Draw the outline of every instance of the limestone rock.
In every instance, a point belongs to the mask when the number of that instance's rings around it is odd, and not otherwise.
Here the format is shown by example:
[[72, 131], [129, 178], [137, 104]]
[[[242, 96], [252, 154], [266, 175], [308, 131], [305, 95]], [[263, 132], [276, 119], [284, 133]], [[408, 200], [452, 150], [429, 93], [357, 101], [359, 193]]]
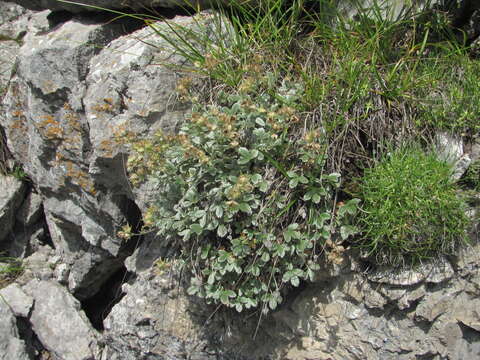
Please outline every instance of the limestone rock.
[[34, 359], [28, 353], [24, 341], [20, 339], [15, 317], [6, 302], [0, 296], [0, 319], [1, 317], [0, 326], [0, 360], [7, 360], [16, 359], [21, 360], [29, 360]]
[[36, 251], [48, 241], [48, 234], [44, 231], [45, 224], [41, 221], [29, 226], [25, 226], [21, 224], [16, 224], [12, 231], [11, 236], [7, 240], [10, 244], [6, 249], [9, 255], [16, 258], [26, 258]]
[[459, 180], [468, 168], [472, 161], [469, 154], [464, 153], [464, 145], [461, 136], [448, 133], [444, 132], [438, 132], [436, 135], [436, 149], [441, 159], [451, 164], [453, 169], [452, 178], [454, 180]]
[[13, 227], [15, 220], [15, 215], [24, 198], [25, 190], [24, 184], [19, 180], [12, 176], [5, 176], [0, 173], [0, 242], [8, 236]]
[[39, 194], [34, 192], [30, 192], [28, 196], [25, 199], [20, 208], [16, 214], [16, 218], [22, 225], [26, 226], [30, 226], [39, 221], [42, 215], [42, 200]]
[[19, 52], [17, 71], [11, 82], [9, 92], [5, 99], [6, 117], [0, 120], [6, 131], [10, 148], [16, 160], [24, 164], [24, 170], [38, 187], [39, 194], [46, 199], [44, 207], [51, 236], [57, 251], [71, 267], [70, 287], [81, 297], [86, 297], [95, 292], [101, 284], [103, 279], [121, 266], [122, 258], [126, 256], [125, 245], [116, 235], [118, 228], [129, 221], [136, 221], [136, 217], [129, 218], [129, 201], [123, 196], [109, 193], [107, 189], [95, 189], [94, 181], [89, 176], [89, 156], [92, 151], [82, 101], [86, 88], [84, 81], [89, 69], [88, 62], [112, 39], [132, 30], [131, 23], [99, 25], [89, 22], [71, 21], [47, 33], [28, 33], [24, 40], [25, 44]]
[[29, 319], [33, 330], [44, 347], [49, 350], [59, 358], [66, 360], [89, 360], [94, 359], [97, 349], [97, 336], [91, 327], [85, 315], [80, 309], [80, 305], [67, 290], [54, 282], [33, 280], [24, 286], [24, 291], [34, 298], [35, 304]]
[[[97, 24], [91, 21], [74, 19], [46, 33], [28, 33], [18, 56], [18, 66], [5, 99], [6, 117], [0, 120], [7, 134], [9, 147], [17, 161], [25, 164], [24, 169], [36, 186], [40, 196], [44, 198], [43, 206], [49, 231], [57, 253], [69, 267], [69, 287], [79, 299], [87, 298], [96, 292], [104, 280], [122, 266], [123, 260], [131, 253], [135, 238], [129, 243], [118, 238], [117, 232], [125, 224], [138, 225], [142, 212], [147, 208], [156, 189], [147, 184], [133, 192], [124, 171], [128, 150], [119, 141], [123, 130], [142, 136], [148, 136], [159, 129], [174, 131], [190, 109], [190, 105], [176, 100], [175, 89], [179, 74], [170, 67], [157, 65], [164, 63], [175, 65], [184, 64], [186, 60], [150, 28], [133, 31], [141, 24], [127, 20], [119, 23]], [[192, 27], [204, 23], [209, 34], [214, 34], [212, 15], [200, 14], [196, 18], [178, 17], [175, 23]], [[171, 31], [168, 26], [159, 24], [159, 31]]]
[[34, 279], [50, 280], [53, 276], [53, 267], [51, 264], [51, 259], [54, 255], [54, 251], [48, 246], [40, 246], [37, 251], [23, 260], [24, 270], [21, 276], [16, 280], [19, 284], [23, 285]]
[[33, 306], [34, 300], [31, 296], [27, 295], [18, 285], [14, 283], [0, 290], [0, 296], [3, 300], [11, 309], [15, 316], [20, 316], [26, 318], [28, 318], [31, 310]]
[[249, 325], [243, 324], [243, 330], [236, 328], [237, 324], [226, 325], [221, 315], [216, 316], [214, 308], [206, 305], [202, 300], [187, 295], [185, 284], [178, 271], [173, 268], [162, 270], [153, 268], [140, 273], [133, 284], [125, 284], [123, 288], [125, 295], [104, 321], [105, 329], [104, 333], [106, 346], [104, 353], [104, 359], [140, 360], [155, 359], [161, 360], [166, 359], [170, 360], [188, 358], [202, 360], [222, 359], [227, 360], [238, 360], [255, 359], [249, 346], [254, 346], [244, 331], [250, 331], [250, 337], [255, 329], [255, 321]]
[[439, 283], [451, 279], [454, 274], [454, 271], [450, 263], [446, 259], [442, 258], [434, 262], [426, 263], [411, 269], [400, 269], [394, 270], [386, 268], [382, 268], [375, 272], [367, 275], [368, 279], [374, 282], [399, 286], [399, 285], [404, 286], [415, 285], [423, 282], [432, 283]]

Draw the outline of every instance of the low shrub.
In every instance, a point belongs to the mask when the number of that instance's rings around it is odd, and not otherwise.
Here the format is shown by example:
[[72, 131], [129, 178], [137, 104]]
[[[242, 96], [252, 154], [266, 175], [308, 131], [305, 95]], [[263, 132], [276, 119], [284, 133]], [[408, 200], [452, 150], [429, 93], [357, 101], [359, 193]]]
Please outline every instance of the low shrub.
[[177, 135], [158, 134], [152, 139], [133, 142], [133, 152], [128, 161], [129, 176], [134, 184], [147, 178], [154, 179], [158, 187], [156, 202], [144, 218], [145, 224], [159, 230], [158, 234], [176, 248], [193, 274], [189, 293], [206, 298], [208, 302], [225, 305], [239, 311], [260, 306], [264, 312], [275, 308], [282, 300], [282, 288], [299, 285], [300, 281], [312, 279], [318, 267], [316, 260], [327, 245], [333, 248], [335, 236], [346, 239], [357, 231], [350, 223], [350, 218], [356, 211], [357, 200], [350, 200], [335, 211], [335, 194], [340, 182], [340, 173], [325, 173], [326, 140], [321, 128], [311, 126], [299, 121], [299, 105], [303, 90], [300, 85], [284, 80], [275, 96], [264, 94], [252, 96], [248, 89], [236, 94], [220, 93], [215, 106], [198, 105]]
[[466, 239], [466, 230], [468, 219], [465, 212], [466, 206], [457, 194], [455, 186], [451, 179], [451, 169], [448, 164], [438, 159], [435, 154], [426, 152], [415, 146], [408, 146], [388, 154], [374, 167], [366, 170], [360, 186], [360, 196], [363, 200], [363, 211], [358, 221], [363, 231], [361, 246], [373, 256], [377, 262], [394, 264], [407, 263], [412, 264], [444, 254], [451, 254], [459, 243]]

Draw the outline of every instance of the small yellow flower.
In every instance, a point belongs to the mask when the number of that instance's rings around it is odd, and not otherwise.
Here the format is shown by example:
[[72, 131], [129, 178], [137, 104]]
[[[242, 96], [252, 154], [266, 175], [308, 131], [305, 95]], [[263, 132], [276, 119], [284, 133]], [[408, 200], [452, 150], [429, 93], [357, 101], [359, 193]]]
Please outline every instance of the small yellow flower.
[[133, 234], [132, 235], [132, 230], [131, 226], [127, 224], [128, 225], [124, 225], [120, 231], [118, 231], [117, 236], [125, 240], [127, 240], [131, 238]]

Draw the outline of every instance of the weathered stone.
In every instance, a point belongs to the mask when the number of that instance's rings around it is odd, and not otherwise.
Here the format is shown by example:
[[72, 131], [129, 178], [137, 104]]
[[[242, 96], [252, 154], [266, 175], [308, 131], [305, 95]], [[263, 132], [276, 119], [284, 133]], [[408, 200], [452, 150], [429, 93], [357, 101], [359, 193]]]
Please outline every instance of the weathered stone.
[[24, 45], [19, 52], [17, 71], [13, 79], [5, 101], [7, 116], [0, 120], [6, 129], [10, 148], [18, 162], [25, 164], [24, 170], [38, 187], [39, 194], [45, 198], [44, 207], [51, 235], [57, 251], [71, 267], [69, 284], [78, 297], [87, 297], [96, 291], [106, 277], [121, 266], [122, 260], [127, 254], [124, 250], [126, 245], [116, 235], [118, 228], [129, 221], [138, 221], [137, 217], [129, 218], [129, 203], [125, 196], [110, 193], [108, 189], [95, 189], [95, 184], [89, 173], [89, 156], [92, 151], [82, 100], [86, 89], [84, 80], [89, 70], [89, 61], [112, 39], [132, 30], [132, 23], [99, 25], [88, 22], [73, 21], [62, 25], [50, 32], [39, 34], [27, 34]]
[[12, 22], [19, 17], [25, 12], [24, 8], [11, 2], [0, 2], [0, 26], [2, 26], [8, 23]]
[[32, 307], [34, 302], [33, 298], [25, 293], [18, 285], [14, 283], [0, 290], [0, 296], [8, 305], [14, 314], [16, 316], [20, 316], [26, 318], [28, 318]]
[[400, 310], [404, 310], [410, 308], [413, 303], [422, 298], [427, 294], [427, 292], [424, 285], [421, 285], [414, 289], [408, 288], [410, 289], [406, 289], [405, 295], [400, 298], [397, 304], [397, 305]]
[[417, 318], [428, 321], [428, 322], [432, 322], [438, 317], [442, 315], [451, 309], [452, 305], [455, 301], [455, 294], [445, 293], [438, 293], [425, 297], [422, 301], [417, 307], [415, 314]]
[[[207, 306], [202, 300], [187, 295], [185, 283], [173, 267], [161, 273], [154, 268], [138, 274], [137, 278], [132, 285], [124, 284], [123, 289], [126, 294], [104, 321], [105, 330], [104, 334], [107, 347], [104, 351], [104, 359], [140, 360], [155, 359], [177, 359], [188, 358], [205, 360], [222, 359], [226, 360], [257, 359], [252, 355], [254, 343], [246, 340], [255, 330], [256, 321], [240, 324], [229, 323], [220, 314], [216, 315], [215, 308]], [[257, 337], [265, 340], [264, 335], [261, 331]]]
[[24, 341], [20, 339], [15, 317], [8, 305], [0, 295], [0, 319], [1, 317], [0, 326], [0, 360], [9, 360], [13, 359], [20, 360], [30, 360], [34, 357], [29, 355], [26, 349]]
[[16, 219], [25, 226], [29, 226], [39, 221], [42, 215], [42, 199], [40, 195], [34, 192], [30, 192], [22, 204], [16, 215]]
[[48, 246], [41, 246], [38, 250], [28, 257], [23, 261], [24, 270], [21, 276], [16, 280], [21, 284], [25, 284], [31, 280], [34, 279], [50, 280], [53, 276], [53, 270], [49, 263], [50, 258], [54, 255], [53, 250]]
[[378, 270], [373, 273], [369, 273], [367, 276], [369, 280], [374, 282], [392, 285], [399, 285], [406, 286], [418, 284], [422, 282], [439, 283], [451, 279], [454, 274], [451, 264], [445, 258], [441, 258], [433, 262], [423, 264], [413, 268], [391, 270], [387, 268]]
[[436, 133], [436, 148], [440, 158], [452, 165], [452, 180], [457, 180], [461, 178], [468, 168], [472, 161], [469, 154], [464, 153], [464, 144], [461, 136], [443, 132]]
[[[168, 274], [156, 276], [152, 271], [142, 273], [133, 285], [124, 285], [123, 289], [126, 295], [113, 309], [104, 322], [106, 339], [109, 349], [109, 358], [113, 357], [115, 353], [124, 360], [143, 359], [149, 358], [154, 359], [169, 359], [180, 358], [189, 352], [203, 352], [200, 348], [196, 351], [195, 347], [200, 341], [197, 331], [201, 325], [194, 322], [195, 315], [201, 316], [206, 314], [195, 314], [181, 288], [177, 277], [169, 278]], [[152, 336], [142, 336], [148, 333]]]
[[9, 255], [13, 257], [20, 258], [24, 258], [30, 255], [37, 250], [42, 246], [47, 236], [44, 229], [44, 224], [41, 222], [28, 226], [28, 227], [18, 224], [13, 228], [12, 233], [8, 240], [10, 244], [6, 249]]
[[450, 304], [451, 306], [453, 305], [453, 317], [458, 321], [464, 325], [480, 333], [480, 301], [477, 297], [473, 298], [462, 293], [456, 300], [454, 304]]
[[65, 288], [53, 282], [32, 280], [24, 286], [24, 291], [34, 298], [35, 304], [29, 320], [33, 330], [44, 347], [61, 359], [68, 360], [89, 360], [94, 359], [97, 351], [97, 340], [96, 335], [84, 313], [80, 309], [80, 304]]
[[0, 241], [6, 238], [12, 229], [15, 221], [15, 214], [24, 199], [25, 187], [21, 181], [12, 176], [5, 176], [0, 173]]

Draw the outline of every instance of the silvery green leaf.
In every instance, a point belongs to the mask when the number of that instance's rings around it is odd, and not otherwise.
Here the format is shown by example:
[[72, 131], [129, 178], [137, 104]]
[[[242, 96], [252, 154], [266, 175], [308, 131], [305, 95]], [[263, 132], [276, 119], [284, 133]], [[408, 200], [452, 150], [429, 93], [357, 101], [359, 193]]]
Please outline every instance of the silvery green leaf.
[[347, 239], [349, 237], [358, 233], [358, 229], [356, 227], [349, 225], [345, 225], [340, 227], [340, 234], [343, 240]]
[[261, 138], [265, 136], [266, 132], [264, 128], [255, 128], [257, 129], [253, 130], [253, 134], [258, 137]]
[[207, 284], [213, 285], [215, 281], [215, 272], [212, 272], [209, 276], [207, 282], [209, 283]]
[[271, 310], [274, 310], [277, 306], [277, 300], [273, 297], [271, 297], [268, 303]]
[[250, 179], [253, 184], [256, 185], [260, 182], [262, 181], [262, 176], [259, 174], [255, 174], [251, 176]]
[[256, 124], [258, 124], [258, 125], [263, 127], [264, 125], [265, 127], [265, 122], [262, 118], [258, 117], [255, 120]]
[[312, 202], [316, 204], [318, 204], [320, 202], [321, 198], [321, 196], [317, 193], [315, 193], [312, 198]]
[[259, 190], [264, 193], [267, 192], [269, 186], [267, 181], [262, 181], [259, 186]]
[[199, 224], [195, 223], [195, 224], [190, 225], [190, 230], [194, 233], [198, 235], [200, 235], [203, 231], [203, 227]]
[[328, 181], [335, 182], [333, 183], [338, 183], [340, 179], [341, 175], [338, 173], [332, 173], [328, 175], [324, 178]]
[[194, 295], [198, 293], [199, 291], [199, 290], [198, 286], [194, 285], [190, 286], [187, 290], [187, 293], [190, 295]]
[[239, 147], [241, 148], [237, 148], [239, 149], [237, 150], [239, 154], [243, 157], [250, 157], [250, 152], [247, 148], [243, 147]]
[[221, 224], [221, 226], [220, 224], [217, 230], [217, 235], [220, 237], [224, 237], [227, 233], [227, 229], [225, 225]]
[[298, 181], [303, 184], [308, 184], [309, 182], [308, 178], [304, 177], [306, 176], [300, 175], [302, 176], [298, 177]]
[[251, 206], [250, 208], [249, 204], [245, 203], [240, 203], [238, 206], [239, 209], [243, 212], [250, 214], [252, 213]]

